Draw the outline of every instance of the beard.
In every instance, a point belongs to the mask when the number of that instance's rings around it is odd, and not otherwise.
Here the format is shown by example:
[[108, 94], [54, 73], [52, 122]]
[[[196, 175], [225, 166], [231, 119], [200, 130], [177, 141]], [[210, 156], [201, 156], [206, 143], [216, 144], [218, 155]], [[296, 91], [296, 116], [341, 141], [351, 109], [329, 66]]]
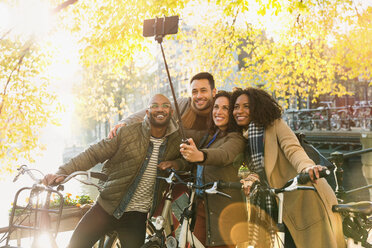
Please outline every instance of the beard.
[[169, 115], [162, 114], [167, 117], [165, 119], [161, 122], [157, 121], [157, 119], [153, 116], [158, 114], [150, 114], [149, 117], [149, 121], [152, 126], [157, 127], [163, 127], [168, 125], [170, 121], [171, 117], [171, 115], [167, 114]]
[[201, 108], [200, 109], [194, 101], [192, 101], [192, 103], [194, 110], [201, 111], [203, 111], [209, 109], [211, 107], [212, 103], [212, 101], [214, 100], [210, 99], [207, 101], [206, 102], [205, 106], [204, 106]]

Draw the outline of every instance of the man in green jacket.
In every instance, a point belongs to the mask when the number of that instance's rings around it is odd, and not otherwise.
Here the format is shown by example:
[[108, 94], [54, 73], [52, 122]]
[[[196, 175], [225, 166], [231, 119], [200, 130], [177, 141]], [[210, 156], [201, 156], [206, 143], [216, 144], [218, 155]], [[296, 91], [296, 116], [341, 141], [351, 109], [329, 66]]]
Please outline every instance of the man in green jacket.
[[108, 179], [104, 184], [96, 203], [84, 216], [76, 228], [70, 241], [69, 248], [77, 248], [92, 247], [97, 240], [106, 233], [113, 230], [118, 232], [122, 247], [131, 248], [138, 248], [143, 244], [145, 239], [146, 221], [148, 213], [153, 211], [157, 204], [162, 190], [156, 177], [161, 171], [157, 169], [158, 164], [164, 161], [174, 160], [180, 157], [179, 148], [181, 140], [177, 124], [172, 117], [173, 111], [169, 99], [159, 93], [152, 98], [146, 111], [146, 118], [141, 122], [126, 126], [119, 129], [115, 138], [105, 139], [87, 149], [60, 167], [56, 173], [46, 175], [43, 181], [46, 185], [61, 182], [65, 176], [79, 170], [87, 170], [99, 163], [104, 163], [102, 171], [107, 174]]

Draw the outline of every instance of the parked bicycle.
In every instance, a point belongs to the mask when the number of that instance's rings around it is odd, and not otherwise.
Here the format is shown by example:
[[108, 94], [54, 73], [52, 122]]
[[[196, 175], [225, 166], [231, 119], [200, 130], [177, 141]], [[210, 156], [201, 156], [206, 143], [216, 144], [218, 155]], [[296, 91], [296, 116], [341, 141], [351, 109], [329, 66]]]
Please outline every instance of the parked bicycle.
[[[344, 154], [336, 152], [332, 154], [332, 158], [336, 166], [335, 177], [337, 186], [336, 187], [336, 195], [337, 195], [339, 204], [332, 207], [332, 210], [341, 214], [343, 218], [343, 230], [347, 243], [347, 247], [372, 247], [372, 231], [372, 201], [367, 200], [356, 202], [348, 202], [351, 195], [372, 188], [372, 184], [345, 191], [343, 187], [343, 174], [342, 165], [344, 156], [350, 156], [351, 153], [344, 155]], [[360, 150], [361, 151], [351, 152], [355, 155], [370, 152], [370, 149]]]
[[[35, 182], [31, 187], [24, 187], [17, 191], [14, 200], [12, 209], [9, 220], [9, 227], [2, 228], [4, 235], [0, 240], [0, 244], [6, 242], [1, 248], [18, 248], [22, 247], [22, 235], [31, 237], [31, 247], [35, 248], [46, 247], [59, 248], [55, 240], [59, 231], [59, 227], [62, 219], [62, 215], [64, 199], [63, 195], [59, 192], [63, 190], [63, 185], [73, 178], [81, 183], [93, 186], [100, 190], [101, 186], [93, 181], [92, 178], [103, 180], [107, 180], [107, 176], [101, 173], [86, 171], [77, 171], [69, 175], [57, 186], [46, 186], [41, 183], [44, 176], [42, 172], [36, 169], [29, 169], [25, 164], [18, 168], [19, 171], [13, 181], [17, 181], [20, 176], [26, 174]], [[115, 233], [111, 233], [101, 239], [95, 246], [102, 248], [120, 248], [120, 244]], [[21, 204], [21, 195], [28, 196], [29, 201], [25, 206]], [[10, 243], [13, 238], [12, 234], [18, 233], [21, 237], [17, 238], [16, 245]], [[50, 204], [52, 196], [56, 197], [57, 204], [52, 208]], [[82, 216], [83, 212], [73, 213], [73, 216]], [[40, 173], [41, 179], [34, 175], [33, 171]], [[44, 243], [44, 237], [47, 237], [50, 243]], [[79, 179], [77, 176], [84, 177]]]
[[[361, 201], [359, 202], [343, 203], [333, 206], [332, 210], [341, 214], [343, 218], [343, 231], [346, 238], [347, 243], [347, 247], [360, 247], [371, 248], [372, 246], [368, 239], [370, 235], [370, 231], [372, 230], [372, 221], [371, 217], [372, 213], [372, 201]], [[372, 185], [368, 185], [363, 187], [355, 189], [345, 192], [345, 196], [349, 194], [355, 193], [367, 189], [372, 188]], [[342, 199], [339, 200], [342, 202]]]

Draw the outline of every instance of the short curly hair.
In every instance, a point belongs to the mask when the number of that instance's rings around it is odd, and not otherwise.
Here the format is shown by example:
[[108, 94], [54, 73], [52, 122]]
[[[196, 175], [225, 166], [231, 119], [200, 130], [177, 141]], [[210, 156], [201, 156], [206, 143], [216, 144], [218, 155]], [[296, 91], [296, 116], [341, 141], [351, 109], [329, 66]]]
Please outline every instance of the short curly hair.
[[[262, 126], [265, 128], [271, 125], [276, 119], [280, 119], [282, 116], [282, 107], [277, 103], [275, 99], [271, 96], [264, 90], [257, 88], [253, 87], [249, 87], [245, 89], [238, 89], [234, 90], [230, 99], [230, 117], [235, 124], [236, 122], [233, 116], [233, 112], [235, 103], [238, 97], [244, 94], [248, 96], [249, 102], [250, 119], [257, 124]], [[240, 131], [243, 127], [239, 127]]]

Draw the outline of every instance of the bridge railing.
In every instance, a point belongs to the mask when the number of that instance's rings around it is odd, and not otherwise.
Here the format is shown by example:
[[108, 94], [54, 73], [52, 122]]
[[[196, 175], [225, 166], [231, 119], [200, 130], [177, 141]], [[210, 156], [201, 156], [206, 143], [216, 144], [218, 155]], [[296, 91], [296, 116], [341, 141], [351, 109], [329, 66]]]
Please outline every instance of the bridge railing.
[[350, 193], [360, 191], [366, 189], [368, 189], [372, 187], [371, 185], [367, 185], [353, 190], [350, 190], [346, 192], [343, 186], [343, 174], [344, 172], [343, 167], [344, 159], [361, 155], [370, 152], [372, 152], [372, 148], [366, 148], [368, 149], [364, 149], [352, 152], [347, 153], [335, 152], [331, 153], [331, 157], [326, 158], [333, 163], [336, 167], [335, 173], [336, 177], [336, 188], [335, 192], [337, 197], [341, 199], [345, 198], [346, 193]]
[[371, 116], [372, 112], [372, 105], [356, 106], [348, 106], [338, 107], [321, 107], [314, 109], [303, 109], [299, 110], [289, 109], [285, 110], [283, 115], [283, 119], [285, 119], [292, 130], [296, 131], [300, 129], [306, 129], [310, 131], [316, 128], [320, 130], [322, 129], [331, 130], [338, 130], [342, 127], [350, 131], [353, 126], [357, 127], [361, 127], [367, 130], [372, 131], [372, 120]]

